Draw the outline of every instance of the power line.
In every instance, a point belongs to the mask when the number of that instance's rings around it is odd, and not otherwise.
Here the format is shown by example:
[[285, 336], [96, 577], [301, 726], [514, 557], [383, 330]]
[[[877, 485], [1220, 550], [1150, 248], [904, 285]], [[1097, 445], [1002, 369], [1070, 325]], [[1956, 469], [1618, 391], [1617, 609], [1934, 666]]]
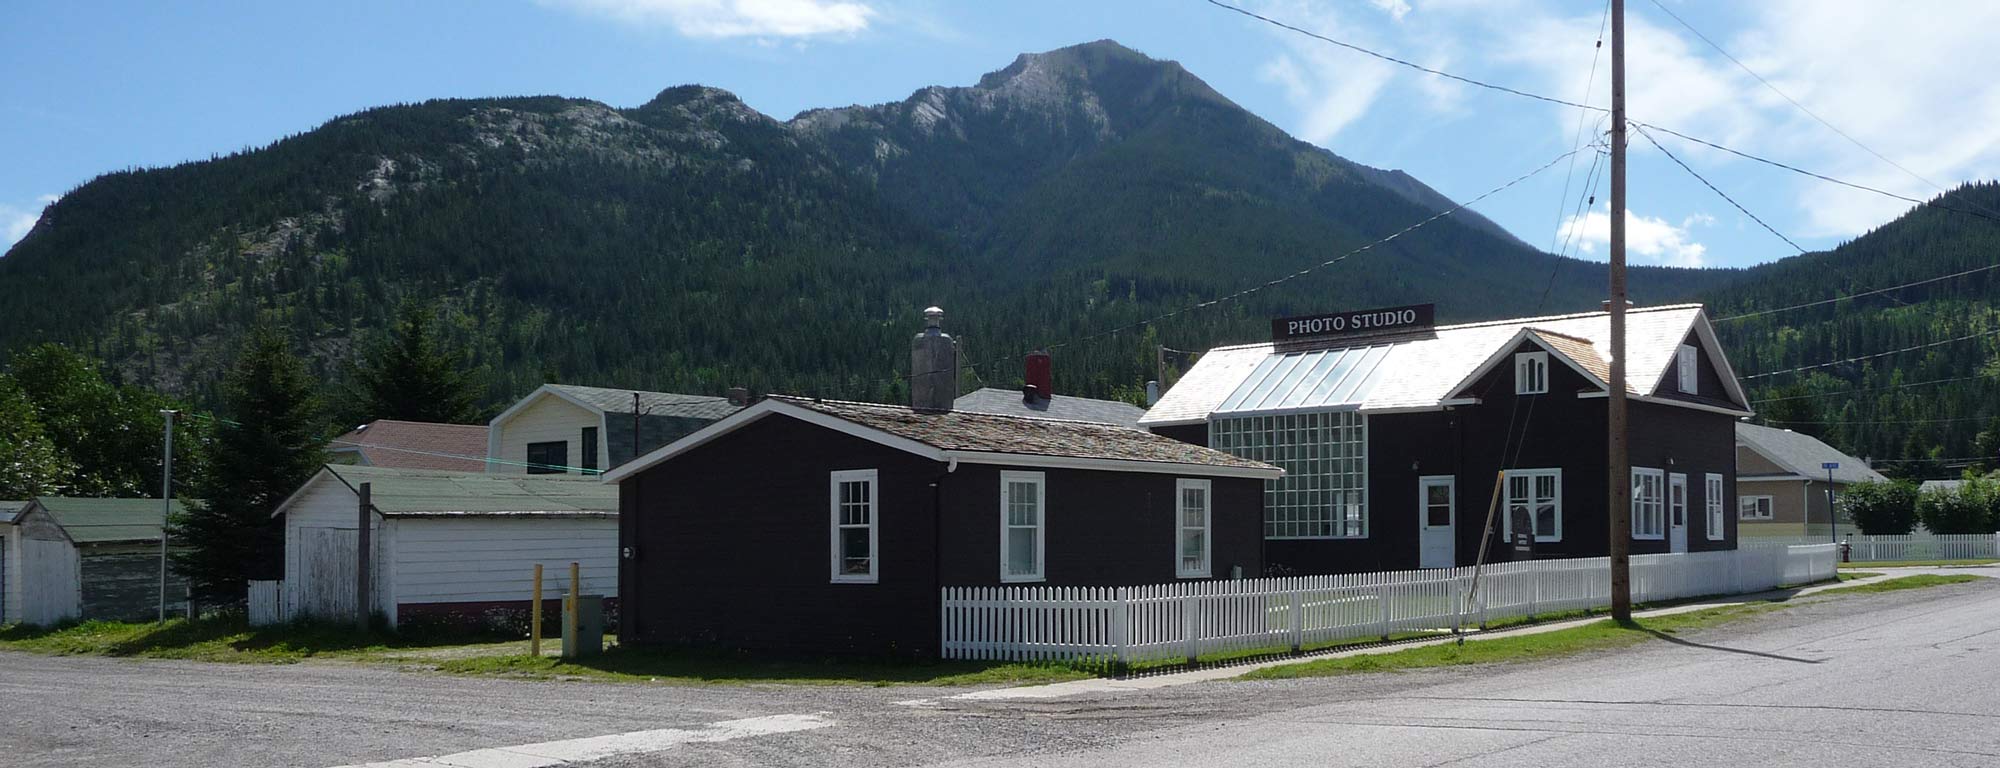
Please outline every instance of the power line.
[[[1593, 50], [1593, 56], [1582, 99], [1587, 104], [1591, 90], [1594, 88], [1595, 76], [1603, 49], [1604, 28], [1608, 25], [1611, 3], [1607, 0], [1604, 12]], [[1552, 235], [1552, 250], [1556, 245], [1556, 241], [1562, 238], [1564, 231], [1564, 215], [1568, 207], [1569, 192], [1577, 159], [1572, 157], [1566, 170], [1564, 187], [1558, 199], [1556, 230]], [[1591, 113], [1589, 110], [1579, 110], [1574, 138], [1571, 143], [1573, 147], [1582, 147], [1584, 143], [1584, 132], [1586, 121]]]
[[1653, 138], [1647, 129], [1639, 127], [1637, 132], [1672, 161], [1738, 210], [1769, 232], [1803, 254], [1806, 250], [1762, 220], [1687, 165]]
[[1782, 424], [1856, 425], [1926, 424], [1937, 423], [1947, 423], [1969, 421], [1986, 421], [1994, 418], [1986, 416], [1973, 416], [1931, 419], [1850, 420], [1768, 420], [1767, 423]]
[[1978, 273], [2000, 269], [2000, 263], [1894, 286], [1790, 306], [1744, 313], [1717, 319], [1716, 323], [1830, 304], [1857, 298], [1885, 293], [1919, 285], [1932, 283]]
[[1993, 461], [1996, 457], [1984, 456], [1978, 457], [1953, 457], [1910, 459], [1889, 459], [1883, 458], [1869, 459], [1874, 463], [1909, 463], [1932, 462], [1946, 463], [1961, 462], [1972, 462]]
[[1996, 335], [2000, 335], [2000, 329], [1991, 330], [1899, 349], [1851, 358], [1782, 370], [1741, 376], [1740, 379], [1752, 379], [1816, 369], [1856, 362], [1939, 346], [1952, 343]]
[[1588, 177], [1589, 185], [1584, 194], [1579, 196], [1575, 212], [1571, 215], [1561, 247], [1557, 253], [1542, 295], [1537, 304], [1538, 313], [1545, 307], [1558, 273], [1563, 265], [1572, 244], [1580, 241], [1587, 210], [1594, 203], [1598, 186], [1602, 179], [1605, 166], [1601, 162], [1607, 154], [1600, 150], [1596, 153]]
[[1751, 401], [1751, 404], [1788, 401], [1804, 399], [1816, 399], [1843, 396], [1848, 396], [1901, 389], [1914, 387], [1974, 380], [1984, 380], [1990, 377], [1980, 376], [1963, 376], [1873, 388], [1768, 398]]
[[[550, 464], [523, 462], [494, 458], [482, 455], [478, 456], [403, 448], [384, 445], [341, 440], [336, 438], [328, 440], [328, 444], [338, 444], [403, 452], [443, 458], [451, 458], [527, 468], [548, 469], [562, 472], [597, 473], [601, 470]], [[200, 412], [186, 411], [183, 415], [223, 424], [240, 427], [244, 426], [241, 422]]]

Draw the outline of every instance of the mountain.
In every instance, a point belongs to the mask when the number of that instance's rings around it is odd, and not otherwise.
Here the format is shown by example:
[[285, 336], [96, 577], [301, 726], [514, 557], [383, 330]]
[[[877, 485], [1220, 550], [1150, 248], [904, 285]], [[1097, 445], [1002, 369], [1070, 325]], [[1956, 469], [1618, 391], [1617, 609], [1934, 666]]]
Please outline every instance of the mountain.
[[[1014, 382], [1020, 353], [1034, 346], [1098, 335], [1055, 356], [1064, 392], [1131, 396], [1153, 371], [1156, 343], [1186, 349], [1260, 337], [1271, 315], [1435, 300], [1447, 320], [1596, 307], [1605, 267], [1541, 253], [1466, 210], [1340, 264], [1225, 304], [1177, 314], [1142, 331], [1101, 334], [1314, 265], [1451, 208], [1450, 200], [1404, 173], [1365, 167], [1293, 138], [1234, 104], [1179, 66], [1103, 41], [1022, 57], [971, 87], [928, 87], [897, 103], [809, 111], [780, 122], [711, 87], [679, 86], [634, 109], [556, 97], [432, 101], [367, 110], [257, 149], [173, 167], [109, 173], [63, 196], [0, 262], [0, 289], [22, 300], [0, 303], [0, 351], [47, 339], [70, 343], [110, 361], [127, 377], [206, 400], [236, 337], [255, 322], [278, 323], [299, 338], [328, 377], [408, 299], [440, 302], [440, 329], [491, 374], [496, 403], [549, 379], [710, 393], [732, 386], [873, 399], [901, 398], [906, 343], [927, 304], [941, 304], [967, 349], [968, 384]], [[1634, 294], [1645, 303], [1682, 299], [1737, 279], [1728, 271], [1635, 269]]]
[[[1933, 477], [1956, 475], [1951, 459], [2000, 456], [2000, 335], [2000, 269], [1930, 280], [1995, 265], [2000, 248], [2000, 184], [1986, 182], [1962, 186], [1831, 251], [1797, 256], [1748, 270], [1739, 281], [1706, 295], [1719, 332], [1741, 374], [1757, 374], [1867, 357], [1855, 362], [1747, 380], [1753, 399], [1772, 399], [1759, 405], [1762, 418], [1779, 426], [1817, 435], [1855, 455], [1892, 460], [1891, 470]], [[1835, 297], [1853, 298], [1780, 312], [1767, 310], [1811, 304]], [[1932, 281], [1880, 294], [1858, 295], [1919, 281]], [[1869, 357], [1916, 346], [1919, 350]]]

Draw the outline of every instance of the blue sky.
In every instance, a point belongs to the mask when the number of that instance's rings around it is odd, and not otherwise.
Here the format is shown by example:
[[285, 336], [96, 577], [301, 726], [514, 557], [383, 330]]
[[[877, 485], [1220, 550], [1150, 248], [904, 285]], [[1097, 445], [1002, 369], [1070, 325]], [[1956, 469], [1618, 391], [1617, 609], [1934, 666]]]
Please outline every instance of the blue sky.
[[[781, 119], [807, 108], [900, 100], [925, 84], [968, 85], [1018, 55], [1106, 37], [1183, 65], [1230, 98], [1295, 135], [1362, 163], [1405, 170], [1456, 199], [1472, 198], [1575, 147], [1579, 111], [1475, 89], [1401, 69], [1191, 0], [971, 3], [918, 0], [503, 0], [300, 4], [225, 2], [179, 4], [14, 1], [0, 17], [0, 248], [24, 234], [46, 202], [98, 174], [126, 167], [167, 165], [263, 144], [369, 106], [437, 97], [562, 94], [633, 107], [669, 85], [700, 83], [732, 90], [754, 108]], [[2000, 177], [2000, 54], [2000, 3], [1927, 1], [1919, 14], [1888, 0], [1775, 0], [1753, 4], [1681, 0], [1660, 1], [1816, 113], [1924, 180], [1877, 160], [1764, 89], [1645, 0], [1630, 0], [1632, 116], [1762, 155], [1921, 199], [1967, 179]], [[1608, 57], [1592, 70], [1602, 0], [1239, 0], [1262, 14], [1441, 69], [1572, 100], [1608, 103]], [[1794, 252], [1635, 137], [1631, 184], [1634, 262], [1743, 267]], [[1663, 137], [1671, 150], [1772, 226], [1809, 250], [1830, 247], [1903, 213], [1908, 204], [1830, 186]], [[1478, 206], [1531, 245], [1602, 260], [1607, 220], [1603, 205], [1573, 216], [1591, 160], [1586, 153]]]

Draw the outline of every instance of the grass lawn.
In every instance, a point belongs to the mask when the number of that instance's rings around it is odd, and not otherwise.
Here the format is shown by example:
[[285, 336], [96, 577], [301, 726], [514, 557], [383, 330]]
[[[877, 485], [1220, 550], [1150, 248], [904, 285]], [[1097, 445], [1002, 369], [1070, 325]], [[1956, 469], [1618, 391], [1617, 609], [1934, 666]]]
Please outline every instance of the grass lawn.
[[445, 660], [436, 665], [442, 671], [461, 674], [497, 675], [541, 679], [574, 679], [619, 682], [684, 684], [779, 683], [839, 685], [895, 685], [904, 684], [949, 686], [1008, 683], [1044, 683], [1095, 677], [1099, 671], [1088, 666], [1047, 663], [965, 662], [930, 662], [854, 659], [816, 661], [763, 659], [745, 655], [698, 651], [638, 648], [612, 648], [597, 656], [574, 660], [525, 655], [484, 656]]
[[1877, 577], [1882, 575], [1881, 573], [1854, 571], [1841, 571], [1837, 573], [1836, 579], [1843, 582], [1847, 581]]
[[1839, 568], [1844, 569], [1910, 567], [1941, 567], [1964, 566], [1980, 566], [2000, 563], [2000, 560], [1988, 559], [1970, 559], [1966, 560], [1931, 560], [1885, 561], [1843, 563], [1839, 564]]
[[1323, 659], [1259, 669], [1244, 675], [1242, 679], [1283, 679], [1488, 663], [1530, 661], [1624, 647], [1684, 631], [1706, 627], [1783, 607], [1776, 602], [1717, 607], [1651, 618], [1642, 618], [1623, 624], [1607, 620], [1565, 630], [1474, 640], [1460, 644], [1439, 644], [1386, 653]]
[[1825, 594], [1835, 592], [1868, 593], [1896, 591], [1970, 582], [1985, 579], [1986, 577], [1967, 574], [1940, 575], [1936, 574], [1923, 574], [1901, 577], [1879, 582], [1826, 589], [1817, 594]]
[[194, 620], [170, 619], [167, 623], [91, 621], [47, 628], [19, 625], [0, 628], [0, 649], [62, 655], [93, 655], [247, 663], [293, 663], [312, 658], [331, 658], [361, 661], [407, 661], [437, 654], [505, 653], [518, 643], [525, 653], [526, 642], [491, 639], [471, 642], [463, 635], [430, 637], [379, 632], [362, 632], [345, 625], [306, 623], [268, 627], [251, 627], [239, 617], [222, 616]]

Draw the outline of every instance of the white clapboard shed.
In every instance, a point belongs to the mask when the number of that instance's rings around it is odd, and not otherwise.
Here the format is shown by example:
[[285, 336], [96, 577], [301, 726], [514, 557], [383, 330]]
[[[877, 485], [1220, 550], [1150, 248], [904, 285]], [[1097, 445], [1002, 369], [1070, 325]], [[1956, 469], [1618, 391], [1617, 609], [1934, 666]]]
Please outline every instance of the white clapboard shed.
[[280, 593], [281, 617], [352, 620], [356, 606], [361, 485], [368, 484], [371, 498], [370, 610], [384, 616], [391, 626], [420, 617], [471, 623], [497, 612], [529, 607], [535, 563], [544, 564], [544, 600], [554, 600], [568, 591], [568, 564], [580, 564], [582, 593], [615, 600], [618, 568], [617, 489], [590, 478], [520, 475], [328, 465], [276, 509], [285, 520], [285, 571]]

